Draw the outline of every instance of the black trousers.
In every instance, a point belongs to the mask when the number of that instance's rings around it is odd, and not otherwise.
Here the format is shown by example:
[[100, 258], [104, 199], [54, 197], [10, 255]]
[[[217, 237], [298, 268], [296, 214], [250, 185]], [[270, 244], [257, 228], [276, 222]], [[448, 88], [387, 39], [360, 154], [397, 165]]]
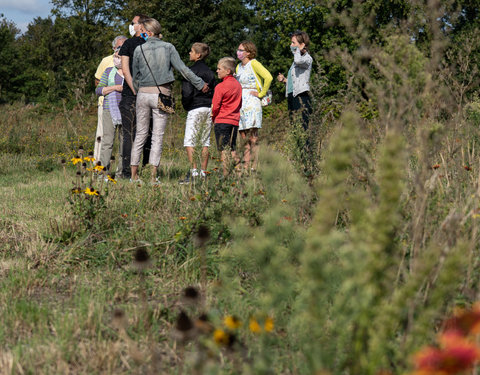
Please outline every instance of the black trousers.
[[296, 95], [298, 96], [294, 97], [293, 93], [289, 93], [287, 99], [288, 108], [291, 118], [293, 118], [293, 115], [299, 111], [300, 111], [302, 120], [302, 125], [305, 131], [309, 130], [308, 129], [310, 116], [312, 112], [311, 99], [310, 95], [308, 91]]
[[[131, 153], [132, 145], [134, 141], [136, 132], [136, 96], [122, 96], [119, 106], [122, 119], [123, 152], [122, 161], [122, 176], [125, 178], [131, 178], [131, 173], [130, 165], [131, 159]], [[150, 128], [148, 137], [143, 150], [143, 165], [147, 165], [151, 146], [152, 122], [150, 120]]]

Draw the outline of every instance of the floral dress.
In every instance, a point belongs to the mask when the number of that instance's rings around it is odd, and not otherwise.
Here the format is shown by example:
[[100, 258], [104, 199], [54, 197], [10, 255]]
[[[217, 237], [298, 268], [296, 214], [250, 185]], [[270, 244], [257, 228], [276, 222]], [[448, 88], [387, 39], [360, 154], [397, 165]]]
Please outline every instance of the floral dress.
[[258, 92], [257, 88], [255, 75], [250, 61], [245, 65], [239, 64], [236, 74], [236, 78], [242, 87], [242, 106], [240, 112], [240, 116], [239, 129], [240, 131], [252, 128], [262, 128], [262, 113], [261, 102], [258, 97], [251, 95], [252, 91]]

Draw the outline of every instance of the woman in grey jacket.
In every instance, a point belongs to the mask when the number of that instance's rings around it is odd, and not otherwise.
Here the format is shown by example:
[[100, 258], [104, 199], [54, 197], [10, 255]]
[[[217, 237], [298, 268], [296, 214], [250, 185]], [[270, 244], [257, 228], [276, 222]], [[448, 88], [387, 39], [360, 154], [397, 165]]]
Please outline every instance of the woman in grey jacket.
[[292, 34], [290, 47], [294, 56], [294, 60], [290, 68], [286, 78], [282, 73], [278, 73], [277, 80], [286, 84], [286, 95], [288, 104], [288, 108], [291, 115], [297, 111], [301, 111], [302, 119], [302, 125], [305, 131], [308, 129], [309, 119], [312, 109], [311, 105], [310, 88], [309, 82], [310, 78], [313, 60], [308, 51], [308, 47], [310, 40], [308, 34], [302, 31], [296, 31]]
[[179, 71], [185, 79], [191, 82], [196, 88], [205, 92], [209, 90], [208, 85], [184, 64], [174, 46], [161, 40], [161, 28], [159, 22], [154, 19], [149, 19], [142, 24], [145, 31], [143, 35], [148, 41], [135, 49], [133, 57], [132, 75], [134, 88], [137, 92], [136, 109], [137, 120], [135, 140], [132, 147], [131, 160], [131, 181], [138, 181], [138, 167], [143, 146], [146, 141], [148, 135], [150, 116], [153, 116], [152, 142], [149, 160], [149, 164], [153, 165], [152, 174], [152, 183], [158, 183], [157, 172], [161, 157], [163, 138], [167, 122], [168, 115], [157, 108], [159, 91], [166, 95], [171, 95], [172, 85], [174, 79], [173, 68]]

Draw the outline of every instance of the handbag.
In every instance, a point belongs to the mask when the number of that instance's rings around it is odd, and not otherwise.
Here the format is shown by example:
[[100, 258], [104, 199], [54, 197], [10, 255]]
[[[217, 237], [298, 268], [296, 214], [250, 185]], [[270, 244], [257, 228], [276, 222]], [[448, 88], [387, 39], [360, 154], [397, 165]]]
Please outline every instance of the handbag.
[[[263, 98], [260, 99], [261, 103], [261, 106], [267, 106], [271, 104], [273, 99], [273, 95], [271, 90], [268, 90], [266, 94]], [[260, 88], [260, 91], [264, 90], [263, 89], [263, 87], [258, 79], [256, 74], [251, 65], [250, 66], [255, 77], [257, 83]]]
[[160, 87], [157, 83], [143, 51], [142, 45], [140, 45], [141, 51], [147, 65], [148, 69], [149, 69], [153, 79], [159, 91], [158, 101], [157, 108], [169, 114], [171, 114], [175, 113], [175, 100], [173, 96], [174, 95], [166, 95], [162, 93]]

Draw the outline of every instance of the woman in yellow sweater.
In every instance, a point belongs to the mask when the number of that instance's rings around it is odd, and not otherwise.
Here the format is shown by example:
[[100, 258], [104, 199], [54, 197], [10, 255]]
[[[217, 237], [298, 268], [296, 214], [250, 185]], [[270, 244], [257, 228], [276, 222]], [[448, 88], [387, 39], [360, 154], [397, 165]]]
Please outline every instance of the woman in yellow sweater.
[[[261, 100], [267, 93], [270, 87], [273, 77], [263, 65], [255, 59], [257, 52], [256, 46], [250, 41], [242, 41], [237, 50], [237, 57], [241, 62], [236, 69], [236, 77], [242, 87], [242, 107], [240, 113], [239, 131], [242, 139], [246, 141], [245, 146], [244, 162], [246, 170], [252, 169], [256, 169], [257, 161], [257, 153], [258, 131], [262, 126], [262, 113]], [[253, 163], [250, 162], [253, 157]]]

